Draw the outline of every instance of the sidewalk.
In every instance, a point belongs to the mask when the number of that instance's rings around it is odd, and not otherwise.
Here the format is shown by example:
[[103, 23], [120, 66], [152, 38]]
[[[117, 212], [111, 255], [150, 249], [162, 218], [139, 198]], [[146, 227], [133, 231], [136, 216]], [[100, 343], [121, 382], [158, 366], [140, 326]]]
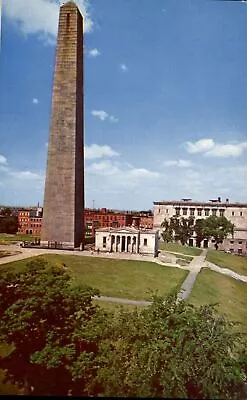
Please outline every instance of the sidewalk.
[[187, 277], [183, 283], [181, 287], [181, 289], [178, 295], [178, 300], [184, 300], [188, 298], [191, 292], [195, 282], [198, 274], [204, 266], [205, 260], [207, 253], [207, 249], [205, 249], [201, 252], [203, 253], [199, 256], [195, 256], [188, 266], [188, 269], [190, 269], [190, 271]]

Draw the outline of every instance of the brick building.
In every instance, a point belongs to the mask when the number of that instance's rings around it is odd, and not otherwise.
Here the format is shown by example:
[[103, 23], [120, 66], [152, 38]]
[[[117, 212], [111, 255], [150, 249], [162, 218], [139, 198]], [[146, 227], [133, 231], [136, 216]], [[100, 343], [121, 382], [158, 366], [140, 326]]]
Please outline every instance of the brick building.
[[[207, 202], [192, 201], [191, 199], [183, 199], [179, 201], [155, 201], [153, 209], [154, 211], [154, 229], [162, 230], [161, 225], [164, 220], [169, 220], [172, 216], [183, 217], [187, 217], [191, 216], [197, 219], [203, 219], [212, 215], [219, 216], [225, 216], [230, 222], [234, 224], [234, 238], [230, 234], [223, 242], [219, 249], [239, 254], [247, 254], [247, 203], [231, 203], [228, 198], [223, 202], [219, 196], [217, 199], [210, 200]], [[210, 240], [204, 240], [201, 245], [203, 247], [214, 247], [214, 239]], [[188, 244], [192, 246], [196, 245], [196, 235], [193, 235], [189, 240]]]
[[41, 207], [39, 207], [35, 209], [22, 209], [18, 211], [18, 222], [19, 226], [18, 230], [18, 234], [31, 234], [35, 236], [40, 236], [42, 224], [42, 213], [43, 211]]
[[[99, 209], [85, 209], [84, 220], [85, 231], [88, 236], [95, 235], [95, 229], [113, 227], [111, 228], [130, 227], [135, 227], [138, 229], [153, 229], [153, 217], [150, 212], [139, 212], [114, 210], [110, 210], [105, 208]], [[40, 236], [42, 223], [42, 217], [43, 209], [40, 207], [35, 209], [33, 208], [20, 209], [18, 212], [18, 220], [19, 226], [18, 233], [29, 234]]]
[[130, 227], [132, 226], [138, 228], [153, 229], [153, 216], [149, 213], [144, 212], [140, 213], [129, 211], [110, 210], [105, 208], [100, 209], [85, 209], [84, 222], [86, 229], [87, 235], [95, 235], [95, 229], [111, 227], [115, 228], [124, 227]]

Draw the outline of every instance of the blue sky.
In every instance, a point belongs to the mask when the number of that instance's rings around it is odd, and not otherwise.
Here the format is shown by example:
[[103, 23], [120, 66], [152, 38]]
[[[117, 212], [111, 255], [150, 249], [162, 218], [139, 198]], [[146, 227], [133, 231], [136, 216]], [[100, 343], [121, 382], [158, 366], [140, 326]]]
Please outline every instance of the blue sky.
[[[118, 209], [151, 209], [153, 201], [186, 198], [206, 200], [220, 196], [235, 201], [247, 202], [247, 112], [247, 3], [237, 1], [171, 0], [78, 0], [77, 3], [85, 17], [85, 148], [86, 206], [106, 207]], [[54, 0], [3, 0], [0, 78], [0, 204], [23, 205], [42, 204], [48, 140], [51, 96], [59, 2]]]

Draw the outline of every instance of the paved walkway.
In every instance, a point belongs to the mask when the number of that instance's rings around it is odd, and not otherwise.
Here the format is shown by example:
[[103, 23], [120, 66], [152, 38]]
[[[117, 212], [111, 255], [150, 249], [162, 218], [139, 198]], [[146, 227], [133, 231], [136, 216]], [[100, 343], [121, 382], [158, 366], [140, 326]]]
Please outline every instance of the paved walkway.
[[[207, 253], [207, 249], [204, 248], [200, 256], [193, 256], [193, 260], [187, 265], [183, 266], [174, 263], [174, 258], [171, 258], [169, 263], [167, 256], [164, 252], [161, 252], [158, 258], [138, 254], [120, 253], [99, 253], [91, 251], [75, 251], [51, 249], [23, 248], [16, 245], [0, 245], [0, 250], [16, 251], [17, 250], [21, 251], [21, 253], [16, 255], [0, 258], [0, 265], [45, 254], [61, 254], [91, 257], [115, 259], [136, 260], [140, 261], [153, 262], [166, 267], [178, 268], [189, 271], [189, 273], [182, 285], [178, 296], [178, 300], [184, 300], [188, 298], [192, 290], [197, 277], [202, 268], [208, 268], [219, 273], [229, 276], [234, 279], [247, 283], [247, 276], [240, 275], [229, 269], [220, 267], [205, 260]], [[96, 298], [97, 300], [114, 302], [122, 304], [129, 304], [146, 306], [151, 304], [151, 302], [117, 298], [113, 297], [101, 296]], [[181, 255], [180, 253], [172, 253], [174, 254]]]
[[241, 275], [227, 268], [223, 268], [216, 265], [208, 261], [206, 261], [205, 264], [206, 267], [212, 270], [228, 276], [234, 279], [239, 280], [243, 282], [247, 283], [247, 276]]
[[190, 271], [187, 277], [183, 283], [181, 287], [181, 289], [178, 295], [178, 300], [184, 300], [188, 298], [191, 292], [195, 282], [198, 274], [204, 266], [205, 260], [207, 253], [207, 249], [204, 249], [201, 254], [200, 256], [195, 256], [191, 262], [190, 261], [189, 267]]

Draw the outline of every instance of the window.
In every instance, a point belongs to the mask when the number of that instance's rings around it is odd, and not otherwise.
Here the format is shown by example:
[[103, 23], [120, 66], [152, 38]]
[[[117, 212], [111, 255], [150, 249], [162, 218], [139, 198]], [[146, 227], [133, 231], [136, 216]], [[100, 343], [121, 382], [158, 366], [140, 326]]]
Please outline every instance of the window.
[[104, 236], [103, 239], [103, 248], [106, 248], [106, 236]]
[[190, 216], [194, 216], [195, 210], [196, 209], [192, 208], [190, 210]]
[[158, 210], [158, 213], [160, 213], [160, 207]]
[[209, 209], [205, 209], [205, 216], [209, 216]]
[[224, 217], [224, 214], [225, 210], [220, 210], [220, 217]]
[[147, 246], [147, 238], [144, 238], [144, 246]]
[[238, 244], [242, 244], [242, 241], [238, 241]]
[[183, 208], [183, 215], [185, 215], [186, 217], [187, 213], [187, 208]]
[[175, 211], [176, 209], [176, 216], [179, 216], [180, 214], [180, 208], [176, 208]]
[[197, 212], [198, 216], [202, 216], [202, 209], [198, 209]]
[[168, 209], [166, 209], [166, 213], [168, 213]]
[[234, 211], [232, 211], [232, 216], [234, 216]]
[[242, 249], [240, 247], [238, 250], [238, 254], [242, 254]]
[[234, 244], [234, 240], [232, 240], [231, 239], [230, 244]]
[[215, 216], [216, 216], [217, 210], [213, 209], [212, 210], [212, 215]]
[[234, 251], [234, 249], [232, 248], [230, 248], [230, 252], [233, 253]]
[[240, 215], [241, 217], [243, 214], [241, 210]]

